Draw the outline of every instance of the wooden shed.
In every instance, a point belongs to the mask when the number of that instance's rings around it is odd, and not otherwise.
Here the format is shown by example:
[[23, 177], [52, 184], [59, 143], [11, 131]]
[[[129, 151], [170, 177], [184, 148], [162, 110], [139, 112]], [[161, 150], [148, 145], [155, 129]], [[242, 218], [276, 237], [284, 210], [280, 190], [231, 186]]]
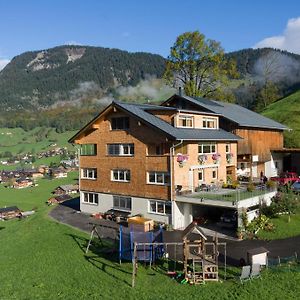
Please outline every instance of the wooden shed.
[[247, 259], [248, 263], [252, 265], [255, 264], [259, 264], [265, 266], [267, 265], [267, 256], [269, 252], [266, 248], [262, 247], [258, 247], [258, 248], [251, 249], [247, 251]]

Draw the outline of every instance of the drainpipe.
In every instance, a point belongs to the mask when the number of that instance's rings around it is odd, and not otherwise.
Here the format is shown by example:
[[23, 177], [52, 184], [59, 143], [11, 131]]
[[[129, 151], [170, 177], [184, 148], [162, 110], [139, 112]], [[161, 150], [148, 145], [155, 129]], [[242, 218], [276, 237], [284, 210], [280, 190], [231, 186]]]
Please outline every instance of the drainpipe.
[[181, 145], [183, 144], [183, 140], [181, 139], [179, 143], [174, 145], [170, 147], [170, 197], [171, 203], [172, 223], [173, 227], [174, 225], [174, 205], [173, 200], [174, 202], [173, 195], [173, 174], [174, 170], [173, 161], [174, 151], [176, 147]]
[[74, 148], [75, 146], [75, 151], [77, 152], [78, 164], [78, 176], [79, 174], [78, 181], [79, 197], [79, 208], [81, 212], [81, 169], [80, 156], [81, 158], [80, 153], [80, 144], [79, 146], [75, 144], [75, 145], [73, 144]]

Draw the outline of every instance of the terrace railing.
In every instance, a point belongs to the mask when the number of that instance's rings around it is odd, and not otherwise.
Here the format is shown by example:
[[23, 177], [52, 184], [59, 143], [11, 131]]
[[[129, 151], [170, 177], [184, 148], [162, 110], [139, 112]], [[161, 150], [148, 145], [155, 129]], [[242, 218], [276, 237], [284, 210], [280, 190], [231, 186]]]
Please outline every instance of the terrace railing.
[[264, 186], [262, 187], [258, 187], [252, 191], [248, 191], [245, 187], [234, 189], [230, 189], [213, 186], [209, 187], [211, 188], [201, 190], [196, 192], [191, 191], [186, 189], [182, 189], [182, 192], [177, 192], [176, 199], [190, 198], [194, 199], [194, 203], [203, 203], [211, 204], [213, 200], [213, 202], [217, 201], [218, 205], [231, 206], [242, 206], [238, 204], [244, 202], [250, 199], [254, 199], [257, 203], [259, 200], [264, 201], [264, 196], [276, 191], [274, 188], [268, 188]]

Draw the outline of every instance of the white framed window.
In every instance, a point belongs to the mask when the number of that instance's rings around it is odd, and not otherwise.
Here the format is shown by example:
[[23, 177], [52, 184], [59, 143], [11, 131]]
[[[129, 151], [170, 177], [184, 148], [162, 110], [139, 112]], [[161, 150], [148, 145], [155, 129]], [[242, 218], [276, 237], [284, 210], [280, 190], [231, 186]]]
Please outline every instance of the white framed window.
[[113, 196], [113, 207], [116, 209], [125, 210], [129, 210], [130, 212], [132, 205], [132, 199], [131, 197], [119, 196]]
[[97, 169], [95, 168], [82, 168], [81, 171], [81, 178], [84, 179], [97, 179]]
[[164, 185], [168, 185], [170, 182], [170, 177], [169, 173], [163, 172], [158, 172], [154, 171], [152, 172], [148, 172], [147, 175], [147, 183], [149, 184]]
[[184, 127], [193, 128], [193, 117], [191, 116], [183, 115], [179, 115], [178, 118], [178, 127]]
[[149, 213], [161, 214], [165, 215], [167, 214], [171, 214], [171, 202], [160, 201], [150, 200], [149, 199], [148, 205], [148, 209]]
[[217, 170], [212, 170], [212, 179], [217, 179]]
[[111, 171], [111, 179], [112, 181], [125, 182], [129, 182], [130, 180], [130, 170], [124, 170], [116, 169]]
[[129, 117], [116, 117], [111, 119], [111, 129], [114, 130], [124, 130], [129, 129]]
[[213, 129], [217, 129], [217, 118], [207, 117], [203, 117], [202, 120], [202, 127], [204, 128]]
[[198, 153], [201, 154], [211, 154], [216, 153], [216, 144], [214, 143], [207, 143], [205, 144], [199, 144], [198, 147]]
[[97, 193], [87, 192], [82, 192], [82, 202], [88, 204], [95, 205], [99, 205], [99, 195]]
[[107, 151], [108, 155], [115, 156], [133, 156], [134, 154], [134, 144], [108, 144], [107, 147]]
[[200, 170], [198, 170], [198, 182], [200, 182], [200, 183], [204, 181], [204, 170], [202, 169]]

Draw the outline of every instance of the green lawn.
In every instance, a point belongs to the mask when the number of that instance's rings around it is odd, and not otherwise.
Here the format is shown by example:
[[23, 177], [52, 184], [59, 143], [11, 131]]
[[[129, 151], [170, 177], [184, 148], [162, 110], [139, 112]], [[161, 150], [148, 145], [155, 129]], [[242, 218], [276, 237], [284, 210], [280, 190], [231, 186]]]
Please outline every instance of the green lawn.
[[242, 285], [234, 278], [238, 275], [235, 269], [229, 269], [230, 281], [195, 286], [181, 285], [169, 278], [162, 271], [157, 272], [145, 268], [143, 264], [139, 264], [138, 275], [135, 289], [131, 289], [131, 263], [119, 264], [98, 254], [94, 246], [86, 257], [83, 250], [86, 245], [88, 234], [59, 223], [48, 217], [48, 213], [52, 208], [45, 205], [45, 201], [49, 198], [53, 189], [58, 185], [70, 182], [76, 177], [76, 173], [72, 173], [69, 178], [50, 180], [40, 179], [38, 187], [20, 190], [6, 189], [0, 185], [0, 206], [16, 205], [25, 210], [37, 207], [37, 213], [23, 220], [13, 220], [1, 222], [0, 238], [1, 242], [0, 253], [0, 280], [1, 288], [0, 299], [146, 299], [252, 299], [295, 299], [300, 293], [300, 273], [263, 273], [262, 279]]
[[300, 212], [296, 213], [298, 214], [291, 215], [290, 222], [288, 220], [288, 216], [286, 215], [282, 215], [276, 218], [274, 218], [270, 220], [275, 226], [275, 227], [274, 231], [268, 232], [270, 231], [265, 231], [261, 230], [258, 232], [258, 236], [260, 239], [271, 240], [278, 239], [282, 239], [295, 236], [300, 235]]

